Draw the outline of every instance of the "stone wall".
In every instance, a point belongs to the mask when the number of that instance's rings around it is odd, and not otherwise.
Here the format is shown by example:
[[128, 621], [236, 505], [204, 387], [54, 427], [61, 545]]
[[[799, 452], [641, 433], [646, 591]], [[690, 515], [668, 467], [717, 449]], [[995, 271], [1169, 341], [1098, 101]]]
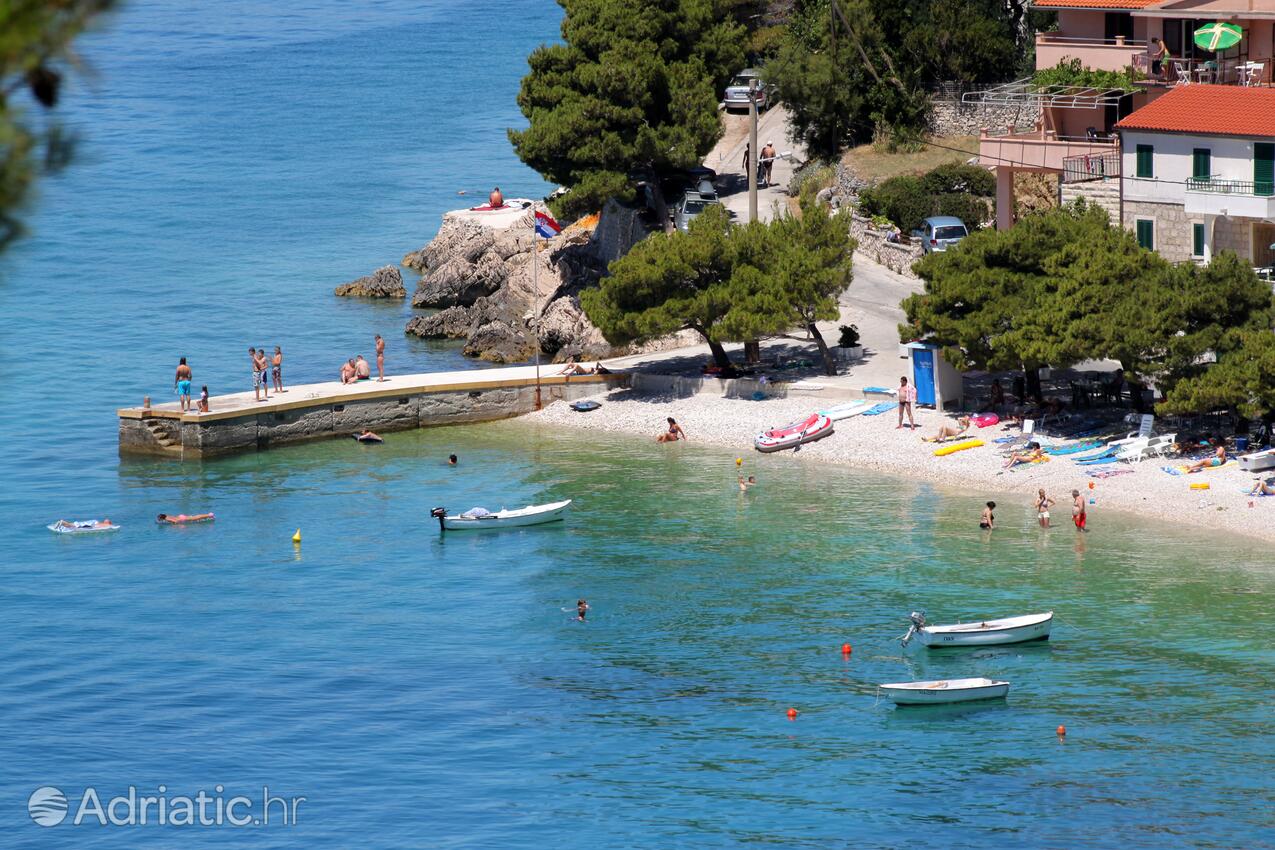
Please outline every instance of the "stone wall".
[[598, 223], [591, 236], [589, 247], [595, 257], [603, 264], [607, 264], [625, 255], [635, 244], [643, 239], [650, 231], [641, 216], [641, 207], [622, 205], [612, 198], [607, 201], [600, 215]]
[[[1182, 205], [1126, 200], [1124, 204], [1124, 227], [1135, 234], [1137, 219], [1149, 219], [1154, 221], [1154, 248], [1164, 258], [1172, 262], [1181, 262], [1193, 259], [1193, 223], [1205, 223], [1204, 216], [1188, 214]], [[1212, 250], [1214, 254], [1227, 249], [1251, 261], [1251, 219], [1218, 216], [1214, 221]]]
[[850, 234], [858, 243], [855, 253], [902, 275], [915, 278], [911, 268], [913, 263], [921, 257], [921, 249], [919, 245], [907, 245], [888, 242], [886, 238], [886, 231], [875, 229], [870, 220], [845, 209], [840, 214], [850, 216]]
[[1125, 200], [1123, 226], [1136, 234], [1136, 221], [1140, 219], [1154, 220], [1154, 248], [1162, 257], [1172, 262], [1183, 262], [1191, 259], [1192, 243], [1192, 222], [1203, 222], [1203, 217], [1188, 215], [1182, 205]]
[[982, 128], [986, 127], [993, 133], [1004, 133], [1011, 124], [1021, 127], [1032, 127], [1041, 119], [1041, 113], [1039, 105], [1029, 104], [1004, 106], [983, 104], [967, 104], [954, 97], [936, 97], [932, 102], [929, 117], [930, 132], [940, 136], [977, 136]]
[[[197, 422], [165, 418], [165, 428], [154, 428], [155, 417], [119, 417], [119, 446], [121, 454], [151, 454], [183, 459], [200, 459], [318, 439], [347, 438], [365, 427], [379, 433], [445, 425], [497, 420], [527, 413], [535, 409], [535, 386], [510, 387], [408, 394], [403, 396], [342, 402], [317, 402], [312, 406]], [[617, 375], [601, 378], [594, 376], [541, 385], [542, 405], [558, 400], [571, 401], [598, 393], [608, 386], [628, 385], [628, 375]], [[162, 434], [180, 438], [173, 445], [165, 445], [159, 441]]]
[[1087, 204], [1104, 209], [1112, 223], [1120, 222], [1120, 211], [1121, 203], [1119, 178], [1107, 178], [1107, 179], [1078, 182], [1063, 182], [1060, 187], [1060, 200], [1064, 205], [1082, 197]]

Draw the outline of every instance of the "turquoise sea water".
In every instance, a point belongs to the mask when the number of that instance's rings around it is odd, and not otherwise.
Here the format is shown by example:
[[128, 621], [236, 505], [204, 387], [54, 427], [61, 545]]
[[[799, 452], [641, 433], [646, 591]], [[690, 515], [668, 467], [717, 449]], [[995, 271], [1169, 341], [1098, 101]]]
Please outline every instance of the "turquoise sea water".
[[[4, 576], [0, 599], [0, 847], [735, 847], [1275, 847], [1275, 747], [1270, 740], [1275, 663], [1268, 637], [1275, 578], [1269, 547], [1104, 514], [1099, 495], [1090, 536], [1036, 530], [1028, 505], [1002, 504], [990, 539], [975, 529], [981, 498], [781, 457], [747, 457], [762, 484], [739, 495], [731, 452], [626, 439], [588, 442], [518, 422], [393, 435], [379, 448], [334, 441], [192, 465], [116, 458], [113, 407], [148, 392], [162, 398], [178, 352], [219, 392], [240, 379], [245, 345], [284, 345], [293, 379], [317, 379], [380, 330], [390, 340], [392, 369], [461, 366], [455, 346], [410, 345], [397, 334], [408, 308], [337, 301], [330, 288], [424, 242], [460, 187], [537, 195], [545, 188], [512, 157], [500, 131], [519, 120], [512, 101], [527, 50], [557, 33], [555, 5], [470, 2], [204, 6], [135, 2], [83, 48], [99, 77], [67, 105], [87, 134], [79, 165], [42, 186], [30, 240], [0, 259], [0, 337], [16, 373], [0, 384]], [[305, 797], [294, 825], [219, 827], [34, 825], [25, 806], [36, 787], [59, 787], [76, 807], [89, 786], [107, 802], [134, 785], [139, 795], [196, 795]], [[901, 651], [896, 640], [916, 607], [939, 621], [1056, 609], [1054, 641], [976, 653]], [[1010, 678], [1007, 701], [946, 709], [898, 710], [875, 699], [878, 682], [973, 675]], [[511, 506], [562, 497], [577, 500], [566, 524], [490, 535], [439, 534], [430, 507]], [[104, 515], [125, 526], [116, 535], [65, 540], [42, 529], [53, 518]], [[154, 513], [215, 510], [215, 525], [159, 529]], [[586, 624], [572, 619], [577, 597], [593, 605]]]

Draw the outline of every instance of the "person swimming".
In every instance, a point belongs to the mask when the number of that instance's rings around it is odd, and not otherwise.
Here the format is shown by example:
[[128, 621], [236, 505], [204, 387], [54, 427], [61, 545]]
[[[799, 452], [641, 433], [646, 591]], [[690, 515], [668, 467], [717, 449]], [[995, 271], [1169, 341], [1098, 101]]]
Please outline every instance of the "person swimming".
[[458, 463], [458, 457], [454, 454], [450, 454], [448, 458], [448, 466], [456, 466]]
[[577, 616], [577, 620], [582, 622], [585, 621], [587, 612], [589, 607], [585, 599], [579, 599], [576, 606]]

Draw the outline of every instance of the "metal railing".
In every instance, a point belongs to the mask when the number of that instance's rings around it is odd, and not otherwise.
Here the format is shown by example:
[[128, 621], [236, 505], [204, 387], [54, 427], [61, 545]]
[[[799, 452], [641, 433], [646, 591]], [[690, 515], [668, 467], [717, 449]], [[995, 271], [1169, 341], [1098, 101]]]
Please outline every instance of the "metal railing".
[[1204, 193], [1269, 197], [1275, 194], [1275, 183], [1234, 180], [1225, 180], [1210, 178], [1190, 178], [1187, 182], [1187, 191]]
[[1108, 178], [1119, 178], [1121, 170], [1121, 155], [1119, 151], [1105, 152], [1063, 158], [1063, 172], [1062, 179], [1064, 183], [1086, 182]]

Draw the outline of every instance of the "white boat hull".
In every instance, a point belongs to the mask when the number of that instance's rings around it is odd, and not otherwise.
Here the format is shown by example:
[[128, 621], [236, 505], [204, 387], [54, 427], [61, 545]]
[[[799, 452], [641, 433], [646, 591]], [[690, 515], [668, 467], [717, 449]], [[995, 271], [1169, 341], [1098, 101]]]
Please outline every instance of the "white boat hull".
[[804, 420], [762, 433], [755, 438], [754, 445], [759, 452], [770, 453], [792, 448], [822, 439], [834, 433], [833, 421], [826, 415], [819, 413], [811, 416]]
[[916, 631], [916, 637], [925, 647], [993, 646], [1019, 643], [1048, 639], [1051, 631], [1053, 611], [1042, 614], [962, 624], [922, 627]]
[[447, 530], [482, 530], [533, 526], [563, 520], [565, 512], [572, 500], [567, 500], [544, 505], [532, 506], [512, 511], [502, 510], [480, 518], [466, 517], [459, 515], [441, 517], [442, 527]]
[[935, 705], [1003, 698], [1008, 694], [1009, 682], [979, 678], [919, 682], [882, 684], [878, 687], [882, 693], [897, 705]]

